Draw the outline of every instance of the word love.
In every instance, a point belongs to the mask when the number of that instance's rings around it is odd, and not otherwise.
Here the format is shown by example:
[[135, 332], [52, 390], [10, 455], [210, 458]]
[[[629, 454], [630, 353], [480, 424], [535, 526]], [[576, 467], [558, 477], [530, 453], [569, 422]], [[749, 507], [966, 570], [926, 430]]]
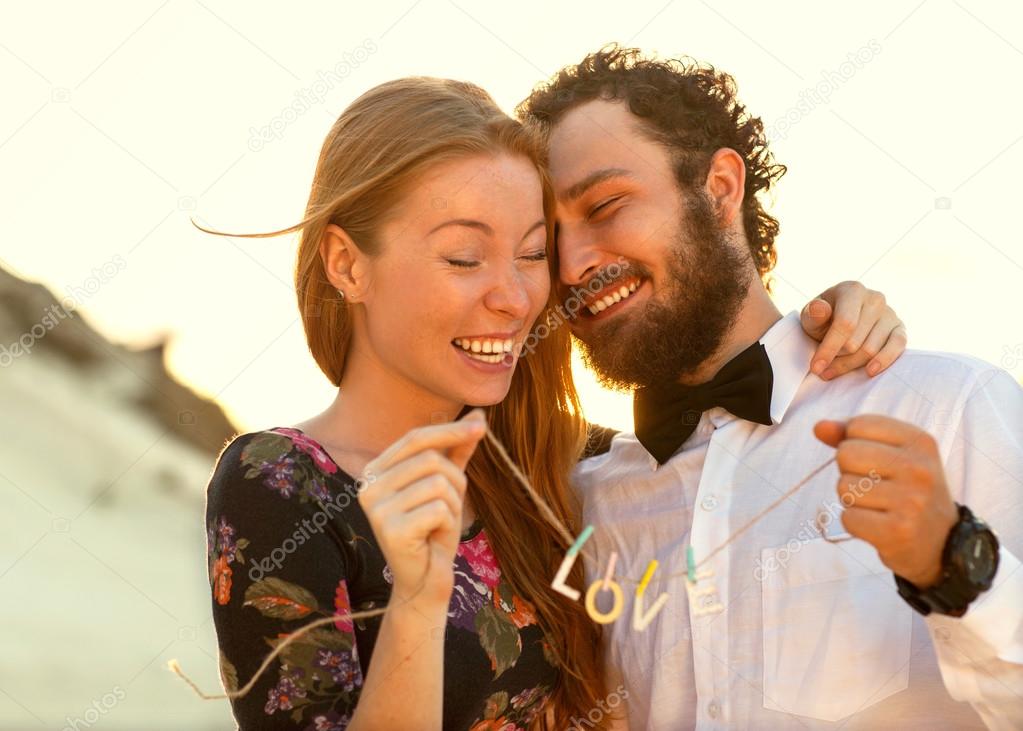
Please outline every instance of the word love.
[[[603, 578], [592, 583], [586, 591], [585, 606], [588, 615], [598, 624], [609, 624], [621, 616], [625, 603], [621, 586], [612, 579], [618, 553], [612, 552]], [[649, 564], [642, 578], [637, 585], [633, 607], [632, 628], [637, 631], [644, 631], [668, 601], [670, 595], [663, 591], [648, 609], [644, 609], [644, 593], [659, 565], [655, 558]], [[696, 573], [691, 547], [687, 552], [688, 573], [686, 582], [690, 599], [704, 598], [700, 606], [692, 607], [695, 615], [714, 613], [723, 610], [723, 605], [713, 599], [718, 593], [713, 583], [697, 589], [698, 580], [713, 577], [713, 570], [707, 569]], [[583, 546], [593, 533], [593, 525], [588, 525], [568, 550], [551, 585], [553, 589], [575, 601], [582, 596], [581, 592], [569, 586], [565, 582]], [[596, 595], [602, 591], [610, 591], [614, 601], [609, 611], [604, 612], [596, 607]]]

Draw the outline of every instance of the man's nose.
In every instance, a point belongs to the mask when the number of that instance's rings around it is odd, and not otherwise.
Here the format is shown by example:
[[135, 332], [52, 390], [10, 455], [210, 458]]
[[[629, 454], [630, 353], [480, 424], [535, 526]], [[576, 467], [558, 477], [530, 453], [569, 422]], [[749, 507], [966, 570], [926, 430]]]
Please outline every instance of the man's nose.
[[558, 250], [559, 264], [559, 279], [563, 285], [572, 286], [583, 284], [600, 267], [602, 254], [592, 241], [586, 237], [579, 231], [566, 227], [559, 227], [556, 245]]

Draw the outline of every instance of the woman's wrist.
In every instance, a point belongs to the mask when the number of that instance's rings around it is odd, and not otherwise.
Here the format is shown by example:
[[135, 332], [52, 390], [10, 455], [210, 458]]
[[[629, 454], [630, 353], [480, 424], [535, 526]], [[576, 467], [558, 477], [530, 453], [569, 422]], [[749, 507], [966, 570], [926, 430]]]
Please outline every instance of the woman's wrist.
[[396, 585], [392, 590], [388, 611], [397, 610], [412, 612], [431, 619], [438, 618], [442, 621], [446, 621], [448, 610], [450, 603], [451, 591], [439, 593], [435, 590], [427, 591], [422, 587], [415, 589], [404, 589]]

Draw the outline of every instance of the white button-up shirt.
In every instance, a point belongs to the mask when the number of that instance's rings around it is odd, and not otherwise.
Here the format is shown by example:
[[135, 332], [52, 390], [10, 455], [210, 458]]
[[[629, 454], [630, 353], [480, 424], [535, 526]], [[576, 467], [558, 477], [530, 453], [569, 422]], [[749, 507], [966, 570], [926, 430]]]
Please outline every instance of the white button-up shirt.
[[[639, 580], [654, 557], [660, 565], [643, 594], [646, 609], [665, 591], [669, 601], [643, 632], [631, 628], [635, 585], [624, 583], [625, 612], [605, 628], [612, 689], [622, 682], [629, 694], [624, 703], [631, 731], [734, 728], [777, 729], [982, 728], [1023, 729], [1023, 572], [1018, 557], [1023, 556], [1023, 390], [1005, 371], [967, 356], [909, 350], [883, 374], [869, 379], [861, 371], [826, 383], [808, 371], [815, 344], [802, 330], [795, 312], [777, 321], [762, 338], [774, 370], [771, 426], [747, 422], [717, 407], [703, 414], [695, 432], [662, 467], [629, 432], [616, 434], [607, 453], [580, 462], [573, 478], [584, 504], [584, 523], [596, 527], [584, 550], [588, 584], [603, 577], [611, 551], [618, 553], [616, 574]], [[892, 575], [869, 543], [856, 539], [834, 545], [821, 538], [814, 518], [823, 507], [831, 536], [843, 535], [836, 486], [839, 472], [833, 463], [708, 562], [715, 575], [698, 584], [717, 588], [689, 602], [684, 578], [665, 578], [686, 571], [685, 547], [691, 543], [698, 561], [835, 453], [812, 434], [813, 423], [825, 418], [844, 420], [866, 412], [884, 414], [919, 425], [938, 440], [952, 497], [989, 523], [1002, 543], [995, 586], [976, 600], [963, 618], [920, 616], [898, 596]], [[700, 614], [693, 609], [721, 603], [721, 612]], [[610, 604], [610, 593], [601, 592], [596, 603], [603, 609]]]

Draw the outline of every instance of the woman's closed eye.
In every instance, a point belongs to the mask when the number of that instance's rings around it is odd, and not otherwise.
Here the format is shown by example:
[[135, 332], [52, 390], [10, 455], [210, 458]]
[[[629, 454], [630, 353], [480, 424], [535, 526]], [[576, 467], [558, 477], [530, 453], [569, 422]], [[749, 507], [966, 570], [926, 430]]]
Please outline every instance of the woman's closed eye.
[[[460, 268], [472, 268], [480, 265], [480, 261], [453, 259], [449, 258], [445, 260], [453, 266]], [[545, 248], [541, 250], [530, 254], [525, 255], [520, 258], [533, 262], [546, 261], [547, 257], [547, 252]]]

